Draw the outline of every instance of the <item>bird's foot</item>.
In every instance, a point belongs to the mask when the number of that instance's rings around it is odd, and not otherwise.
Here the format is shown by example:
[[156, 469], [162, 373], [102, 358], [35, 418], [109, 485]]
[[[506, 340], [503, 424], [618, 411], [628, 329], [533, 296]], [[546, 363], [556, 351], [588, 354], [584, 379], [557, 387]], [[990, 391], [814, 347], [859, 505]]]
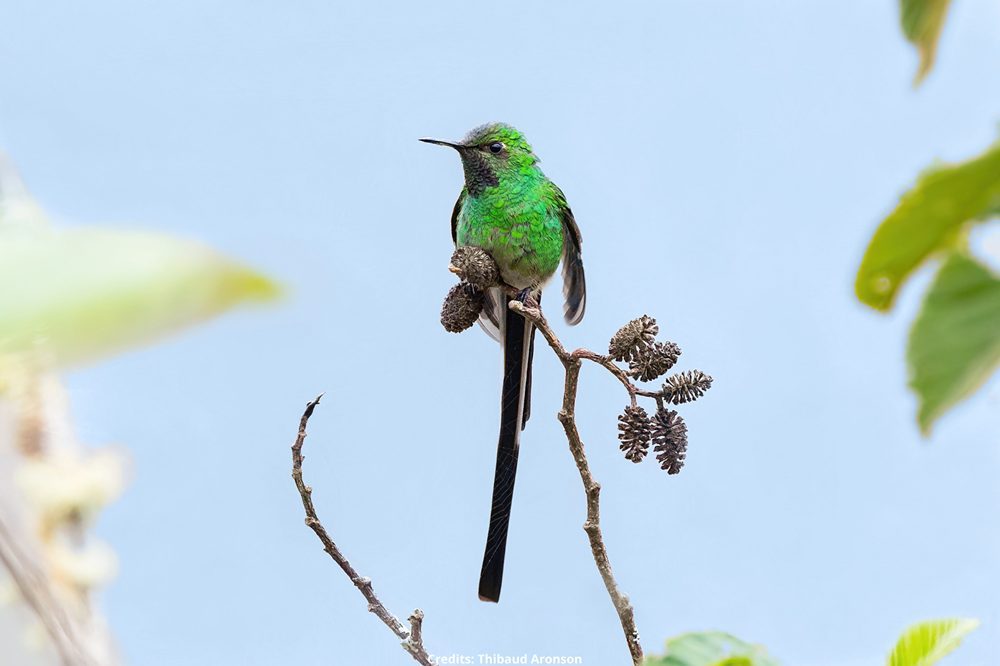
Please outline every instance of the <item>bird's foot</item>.
[[538, 309], [540, 306], [540, 302], [535, 296], [531, 288], [527, 288], [518, 292], [516, 299], [520, 301], [526, 308]]

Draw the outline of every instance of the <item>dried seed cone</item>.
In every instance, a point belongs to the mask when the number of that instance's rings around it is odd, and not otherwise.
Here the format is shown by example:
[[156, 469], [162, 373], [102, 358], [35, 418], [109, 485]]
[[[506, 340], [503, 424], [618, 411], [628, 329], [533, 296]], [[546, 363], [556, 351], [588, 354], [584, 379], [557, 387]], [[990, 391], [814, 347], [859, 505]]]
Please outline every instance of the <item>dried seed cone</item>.
[[681, 352], [680, 348], [672, 342], [655, 343], [651, 346], [641, 349], [634, 354], [632, 359], [629, 363], [629, 375], [641, 381], [651, 381], [658, 378], [671, 369], [676, 362]]
[[652, 418], [652, 439], [653, 449], [661, 468], [671, 474], [677, 474], [683, 466], [686, 455], [687, 443], [687, 431], [686, 424], [676, 411], [660, 408]]
[[667, 378], [663, 386], [663, 394], [665, 399], [674, 405], [690, 402], [702, 397], [712, 384], [713, 378], [699, 370], [691, 370], [675, 374]]
[[461, 279], [482, 289], [500, 285], [501, 283], [499, 271], [495, 261], [487, 251], [478, 247], [464, 246], [456, 248], [450, 260], [450, 268]]
[[476, 322], [483, 307], [484, 293], [473, 285], [463, 282], [451, 287], [444, 301], [441, 312], [441, 323], [447, 331], [455, 333], [461, 332], [469, 328]]
[[620, 448], [624, 453], [626, 458], [638, 464], [647, 454], [651, 435], [650, 420], [646, 411], [641, 406], [628, 406], [618, 418], [619, 422], [618, 426], [619, 432]]
[[609, 353], [616, 361], [632, 361], [638, 352], [647, 348], [652, 344], [659, 330], [656, 320], [646, 315], [631, 321], [616, 332], [609, 343]]

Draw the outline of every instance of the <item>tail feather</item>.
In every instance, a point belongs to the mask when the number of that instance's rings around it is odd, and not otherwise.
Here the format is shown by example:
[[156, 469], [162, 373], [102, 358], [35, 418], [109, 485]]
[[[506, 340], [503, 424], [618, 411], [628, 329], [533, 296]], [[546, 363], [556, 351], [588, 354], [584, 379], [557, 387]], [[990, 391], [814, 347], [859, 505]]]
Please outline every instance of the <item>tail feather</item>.
[[[531, 329], [527, 334], [530, 341], [529, 346], [526, 373], [523, 414], [521, 424], [521, 429], [524, 429], [530, 417], [531, 409], [532, 379], [532, 373], [535, 337], [535, 331], [534, 326], [529, 323], [527, 328]], [[540, 306], [542, 295], [539, 290], [535, 297], [537, 304]]]
[[514, 484], [517, 464], [520, 432], [524, 421], [526, 386], [530, 372], [530, 361], [534, 327], [520, 315], [507, 309], [501, 331], [504, 347], [504, 375], [501, 399], [501, 417], [490, 521], [479, 586], [480, 600], [497, 602], [500, 595]]
[[525, 385], [521, 425], [523, 431], [530, 417], [531, 409], [532, 377], [533, 357], [534, 353], [535, 335], [535, 331], [534, 326], [529, 323], [528, 326], [531, 330], [529, 334], [529, 344], [527, 360]]

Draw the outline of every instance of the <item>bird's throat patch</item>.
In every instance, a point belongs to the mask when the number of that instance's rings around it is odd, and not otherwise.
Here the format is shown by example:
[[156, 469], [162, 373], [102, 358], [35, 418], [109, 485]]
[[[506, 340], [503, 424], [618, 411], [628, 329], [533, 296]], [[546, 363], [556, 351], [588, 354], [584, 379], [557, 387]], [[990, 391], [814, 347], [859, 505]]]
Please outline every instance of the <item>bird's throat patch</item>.
[[462, 159], [467, 190], [470, 195], [475, 196], [481, 193], [488, 187], [497, 186], [500, 182], [487, 157], [477, 149], [462, 151]]

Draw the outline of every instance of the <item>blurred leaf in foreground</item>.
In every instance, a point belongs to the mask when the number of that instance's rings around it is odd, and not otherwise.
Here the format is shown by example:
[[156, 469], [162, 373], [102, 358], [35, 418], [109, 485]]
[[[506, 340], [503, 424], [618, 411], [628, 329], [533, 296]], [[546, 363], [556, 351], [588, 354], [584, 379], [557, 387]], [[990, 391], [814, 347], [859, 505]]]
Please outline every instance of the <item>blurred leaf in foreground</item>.
[[197, 244], [155, 234], [91, 228], [0, 233], [0, 335], [0, 354], [36, 350], [59, 365], [87, 360], [151, 340], [173, 330], [203, 320], [245, 300], [265, 300], [276, 295], [276, 287], [264, 277]]
[[966, 635], [979, 626], [978, 620], [970, 619], [946, 619], [919, 623], [911, 626], [904, 632], [887, 660], [888, 666], [932, 666], [958, 646]]
[[678, 636], [667, 641], [665, 654], [661, 656], [650, 656], [645, 659], [644, 666], [778, 666], [779, 662], [768, 656], [764, 647], [750, 644], [723, 632], [694, 632]]
[[929, 72], [934, 63], [937, 46], [949, 5], [951, 0], [900, 0], [901, 26], [905, 36], [918, 50], [920, 61], [914, 84], [918, 85]]
[[275, 298], [278, 288], [261, 275], [198, 244], [158, 234], [98, 228], [55, 229], [47, 224], [46, 216], [27, 191], [9, 160], [0, 152], [0, 353], [0, 357], [30, 351], [47, 363], [62, 365], [88, 360], [137, 344], [141, 344], [219, 313], [240, 302]]
[[919, 178], [915, 186], [902, 197], [897, 207], [881, 224], [870, 241], [857, 274], [855, 286], [857, 297], [864, 303], [879, 310], [889, 310], [903, 280], [931, 254], [954, 244], [967, 222], [986, 218], [1000, 206], [1000, 141], [981, 155], [962, 163], [933, 168]]
[[936, 419], [947, 409], [976, 390], [989, 376], [1000, 362], [1000, 280], [989, 269], [963, 253], [955, 252], [945, 261], [930, 288], [910, 333], [907, 355], [910, 372], [910, 383], [919, 398], [918, 422], [925, 435]]

